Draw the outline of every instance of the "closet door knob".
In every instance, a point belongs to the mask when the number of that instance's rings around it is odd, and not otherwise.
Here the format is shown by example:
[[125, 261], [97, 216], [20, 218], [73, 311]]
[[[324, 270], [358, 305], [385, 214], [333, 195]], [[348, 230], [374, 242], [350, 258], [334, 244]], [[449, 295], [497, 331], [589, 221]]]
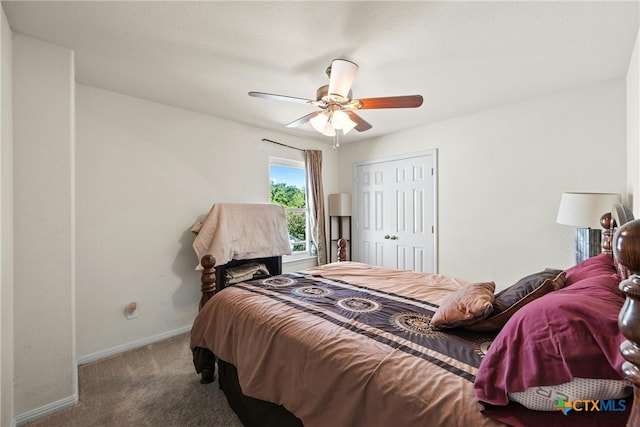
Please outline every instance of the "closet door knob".
[[391, 237], [391, 236], [387, 234], [387, 235], [384, 236], [384, 239], [390, 239]]

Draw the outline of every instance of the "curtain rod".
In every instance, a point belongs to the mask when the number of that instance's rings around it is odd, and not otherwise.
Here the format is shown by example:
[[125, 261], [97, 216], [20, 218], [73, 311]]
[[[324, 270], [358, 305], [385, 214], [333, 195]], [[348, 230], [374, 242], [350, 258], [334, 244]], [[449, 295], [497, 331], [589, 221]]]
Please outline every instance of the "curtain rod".
[[263, 138], [262, 141], [264, 142], [268, 142], [272, 143], [286, 147], [297, 150], [301, 151], [305, 151], [306, 150], [295, 147], [291, 146], [278, 142], [268, 139]]

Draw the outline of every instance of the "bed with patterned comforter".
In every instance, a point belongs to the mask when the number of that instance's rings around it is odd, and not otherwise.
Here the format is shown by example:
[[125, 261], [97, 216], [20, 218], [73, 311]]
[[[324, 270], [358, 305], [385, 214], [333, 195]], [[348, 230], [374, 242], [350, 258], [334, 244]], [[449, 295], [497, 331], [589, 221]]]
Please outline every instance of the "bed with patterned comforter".
[[430, 320], [443, 299], [470, 282], [439, 275], [387, 269], [358, 263], [344, 262], [313, 268], [307, 271], [236, 284], [216, 294], [203, 308], [193, 326], [191, 346], [210, 350], [220, 359], [236, 366], [242, 391], [245, 395], [281, 405], [301, 419], [305, 427], [344, 426], [388, 426], [451, 425], [482, 426], [499, 424], [481, 414], [473, 389], [473, 383], [482, 358], [495, 334], [473, 332], [462, 329], [443, 332], [430, 327]]

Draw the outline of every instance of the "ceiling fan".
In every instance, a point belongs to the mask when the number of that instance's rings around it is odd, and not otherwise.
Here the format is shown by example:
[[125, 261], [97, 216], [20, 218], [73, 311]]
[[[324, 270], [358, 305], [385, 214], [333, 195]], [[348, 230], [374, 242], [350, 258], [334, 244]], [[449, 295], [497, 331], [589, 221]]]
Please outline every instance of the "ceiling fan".
[[398, 96], [370, 98], [353, 99], [351, 87], [359, 66], [353, 62], [343, 59], [334, 59], [326, 71], [330, 84], [318, 87], [315, 100], [253, 91], [249, 92], [250, 96], [282, 101], [317, 105], [318, 110], [304, 116], [286, 125], [288, 127], [297, 127], [308, 122], [319, 132], [325, 135], [334, 137], [334, 147], [338, 147], [337, 136], [340, 131], [343, 135], [353, 129], [360, 132], [371, 129], [372, 125], [356, 114], [354, 110], [397, 108], [416, 108], [422, 106], [423, 100], [421, 95]]

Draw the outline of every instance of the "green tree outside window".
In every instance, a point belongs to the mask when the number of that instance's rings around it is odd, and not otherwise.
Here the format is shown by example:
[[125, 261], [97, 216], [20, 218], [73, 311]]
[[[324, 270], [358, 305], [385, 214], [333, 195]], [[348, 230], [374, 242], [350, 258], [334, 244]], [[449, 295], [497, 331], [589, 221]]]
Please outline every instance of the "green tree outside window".
[[286, 213], [289, 236], [292, 238], [292, 251], [306, 251], [306, 215], [304, 211], [295, 211], [289, 209], [302, 209], [306, 208], [306, 199], [304, 189], [284, 183], [276, 183], [272, 182], [270, 189], [270, 202], [288, 208]]

